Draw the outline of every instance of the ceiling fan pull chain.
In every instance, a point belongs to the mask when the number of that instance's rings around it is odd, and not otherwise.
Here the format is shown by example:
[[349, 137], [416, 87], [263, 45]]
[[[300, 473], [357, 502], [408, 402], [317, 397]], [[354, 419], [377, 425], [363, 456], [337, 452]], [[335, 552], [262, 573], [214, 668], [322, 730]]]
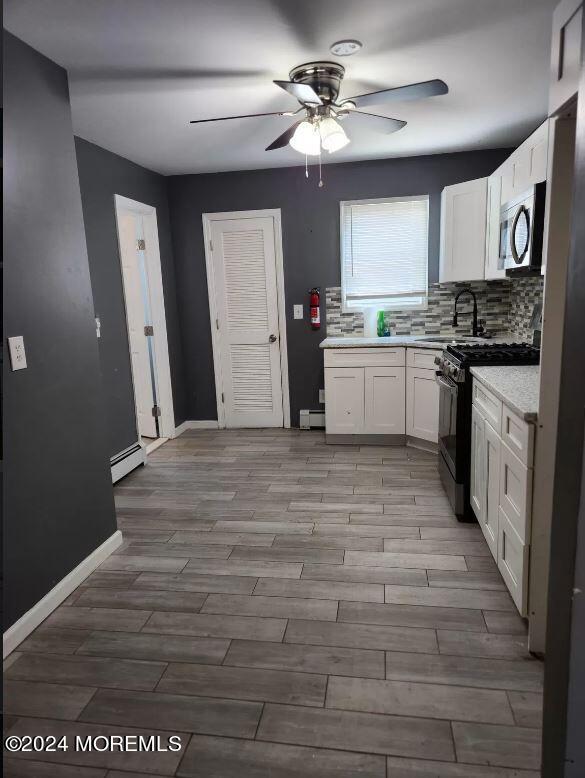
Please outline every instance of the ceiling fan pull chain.
[[322, 174], [322, 164], [321, 151], [319, 151], [319, 185], [318, 183], [319, 188], [322, 188], [324, 184], [323, 185]]
[[305, 176], [308, 180], [309, 175], [308, 166], [308, 156], [309, 155], [305, 154]]

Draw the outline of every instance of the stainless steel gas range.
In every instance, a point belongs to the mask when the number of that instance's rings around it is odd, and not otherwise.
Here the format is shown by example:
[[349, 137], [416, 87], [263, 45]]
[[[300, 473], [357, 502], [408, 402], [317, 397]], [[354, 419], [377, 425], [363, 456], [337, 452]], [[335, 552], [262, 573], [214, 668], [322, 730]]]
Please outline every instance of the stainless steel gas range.
[[469, 500], [470, 484], [472, 380], [469, 369], [474, 366], [532, 365], [539, 363], [540, 351], [536, 348], [526, 344], [510, 344], [482, 343], [470, 345], [458, 344], [449, 345], [435, 361], [438, 366], [436, 378], [440, 388], [439, 419], [439, 469], [442, 482], [457, 518], [461, 521], [475, 521]]

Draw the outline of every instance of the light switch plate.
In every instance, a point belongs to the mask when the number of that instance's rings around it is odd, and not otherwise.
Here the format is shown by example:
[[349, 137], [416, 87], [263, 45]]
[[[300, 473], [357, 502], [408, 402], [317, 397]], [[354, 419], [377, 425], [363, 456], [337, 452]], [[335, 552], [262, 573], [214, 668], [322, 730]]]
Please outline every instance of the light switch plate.
[[323, 389], [319, 389], [319, 402], [320, 404], [324, 404], [325, 402], [325, 390]]
[[23, 336], [8, 337], [9, 352], [12, 370], [14, 371], [27, 368], [26, 356]]
[[303, 310], [303, 306], [304, 305], [300, 304], [298, 305], [294, 305], [293, 308], [294, 314], [294, 319], [303, 319], [304, 315]]

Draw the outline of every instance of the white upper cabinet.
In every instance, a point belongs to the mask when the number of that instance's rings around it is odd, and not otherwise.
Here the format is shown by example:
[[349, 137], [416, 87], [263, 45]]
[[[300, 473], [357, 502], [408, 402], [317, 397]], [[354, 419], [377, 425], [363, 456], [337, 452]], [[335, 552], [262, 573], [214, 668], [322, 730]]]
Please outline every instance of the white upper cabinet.
[[525, 192], [533, 185], [547, 180], [549, 136], [550, 121], [547, 120], [533, 132], [487, 180], [486, 240], [485, 247], [485, 279], [496, 279], [505, 277], [505, 270], [499, 268], [500, 233], [500, 206]]
[[440, 282], [467, 281], [484, 279], [485, 265], [486, 231], [487, 178], [482, 178], [446, 187], [442, 192], [441, 215]]
[[551, 48], [551, 65], [549, 99], [549, 115], [553, 116], [563, 109], [577, 94], [581, 61], [581, 54], [583, 11], [583, 0], [562, 0], [555, 10], [553, 16], [553, 24]]
[[547, 174], [549, 122], [548, 119], [525, 140], [495, 172], [501, 179], [500, 203], [503, 204], [523, 193], [534, 184], [546, 181]]
[[500, 217], [502, 174], [497, 171], [488, 178], [487, 201], [486, 236], [485, 259], [485, 279], [495, 279], [505, 277], [505, 269], [498, 267], [499, 263], [500, 243]]

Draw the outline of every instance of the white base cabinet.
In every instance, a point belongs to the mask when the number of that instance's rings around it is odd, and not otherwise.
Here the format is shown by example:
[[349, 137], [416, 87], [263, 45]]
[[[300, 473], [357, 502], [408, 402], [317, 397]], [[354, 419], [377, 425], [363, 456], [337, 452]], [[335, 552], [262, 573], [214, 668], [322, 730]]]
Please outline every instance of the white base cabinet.
[[435, 379], [435, 370], [416, 368], [408, 366], [406, 376], [406, 435], [436, 443], [438, 442], [439, 409], [439, 388]]
[[[532, 463], [534, 428], [515, 414], [475, 378], [473, 388], [471, 453], [470, 502], [491, 552], [516, 605], [522, 617], [527, 614], [529, 549], [531, 518], [532, 469], [525, 464]], [[514, 445], [522, 460], [512, 449]]]
[[326, 415], [326, 425], [329, 432], [340, 434], [358, 434], [363, 432], [364, 422], [364, 369], [348, 367], [334, 368], [325, 369]]
[[404, 409], [405, 403], [405, 367], [365, 367], [364, 371], [365, 393], [365, 406], [364, 433], [369, 434], [403, 435], [405, 431]]
[[438, 350], [410, 348], [326, 349], [324, 354], [325, 370], [325, 407], [326, 431], [328, 435], [370, 435], [409, 436], [436, 443], [438, 439], [439, 391], [435, 380], [434, 357], [442, 352]]

